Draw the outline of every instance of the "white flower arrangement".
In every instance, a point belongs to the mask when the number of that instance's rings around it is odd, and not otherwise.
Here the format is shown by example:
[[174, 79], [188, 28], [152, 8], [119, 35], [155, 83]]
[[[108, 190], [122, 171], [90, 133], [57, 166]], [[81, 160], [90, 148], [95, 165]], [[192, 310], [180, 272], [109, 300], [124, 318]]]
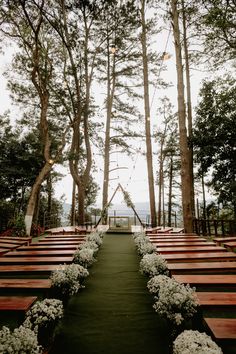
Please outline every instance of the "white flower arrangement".
[[92, 241], [85, 241], [82, 245], [81, 243], [80, 250], [85, 249], [92, 249], [94, 253], [97, 253], [99, 248], [96, 242]]
[[95, 262], [94, 253], [93, 249], [89, 248], [78, 249], [74, 254], [74, 257], [73, 262], [77, 264], [79, 264], [86, 268], [90, 266]]
[[142, 242], [144, 243], [140, 243], [138, 247], [138, 253], [142, 256], [144, 256], [146, 254], [151, 254], [155, 252], [156, 252], [156, 247], [150, 242]]
[[156, 312], [161, 316], [165, 318], [174, 325], [177, 326], [181, 325], [184, 321], [190, 319], [196, 313], [198, 304], [197, 298], [195, 293], [195, 289], [190, 287], [188, 284], [184, 285], [179, 283], [173, 279], [171, 279], [167, 282], [162, 282], [159, 290], [157, 300], [153, 306]]
[[150, 254], [156, 252], [156, 247], [151, 243], [149, 239], [145, 234], [146, 233], [136, 233], [134, 237], [134, 241], [140, 255]]
[[158, 275], [153, 277], [148, 281], [147, 286], [147, 287], [150, 293], [156, 296], [157, 297], [161, 287], [169, 286], [168, 285], [168, 283], [172, 281], [172, 279], [165, 275]]
[[80, 280], [82, 280], [88, 276], [89, 274], [88, 270], [82, 266], [78, 264], [71, 264], [69, 265], [60, 265], [58, 270], [53, 271], [50, 278], [52, 281], [52, 287], [59, 291], [62, 296], [66, 296], [73, 295], [77, 293], [81, 286], [80, 284]]
[[40, 328], [48, 327], [52, 325], [57, 323], [59, 319], [63, 318], [63, 304], [61, 300], [55, 299], [49, 299], [47, 298], [41, 301], [37, 301], [26, 314], [26, 319], [23, 325], [26, 327], [30, 327], [30, 329], [34, 330]]
[[176, 338], [173, 344], [173, 354], [223, 354], [223, 353], [220, 347], [205, 333], [201, 333], [197, 331], [189, 330], [185, 330]]
[[102, 234], [100, 234], [97, 232], [93, 232], [86, 237], [86, 241], [91, 241], [96, 243], [99, 248], [101, 246], [103, 241], [102, 238]]
[[30, 329], [23, 326], [15, 329], [12, 333], [9, 328], [4, 326], [0, 332], [0, 353], [3, 354], [42, 354], [42, 347], [38, 343], [37, 334]]
[[153, 253], [151, 254], [147, 254], [142, 257], [140, 264], [140, 272], [149, 276], [150, 277], [161, 274], [168, 275], [169, 272], [167, 267], [167, 263], [164, 258], [160, 255]]
[[149, 241], [149, 240], [145, 233], [135, 233], [133, 237], [134, 239], [134, 241], [137, 247], [138, 247], [139, 244], [144, 242]]

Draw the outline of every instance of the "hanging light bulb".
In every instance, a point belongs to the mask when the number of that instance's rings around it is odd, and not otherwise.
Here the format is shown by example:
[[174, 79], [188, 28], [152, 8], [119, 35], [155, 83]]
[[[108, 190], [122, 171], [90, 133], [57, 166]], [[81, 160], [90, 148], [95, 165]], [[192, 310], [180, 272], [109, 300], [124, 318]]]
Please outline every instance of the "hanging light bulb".
[[171, 58], [171, 54], [170, 54], [167, 52], [163, 52], [161, 59], [164, 61], [165, 60], [167, 60]]
[[115, 44], [112, 44], [110, 48], [110, 52], [113, 54], [115, 54], [118, 49], [119, 48], [116, 48]]

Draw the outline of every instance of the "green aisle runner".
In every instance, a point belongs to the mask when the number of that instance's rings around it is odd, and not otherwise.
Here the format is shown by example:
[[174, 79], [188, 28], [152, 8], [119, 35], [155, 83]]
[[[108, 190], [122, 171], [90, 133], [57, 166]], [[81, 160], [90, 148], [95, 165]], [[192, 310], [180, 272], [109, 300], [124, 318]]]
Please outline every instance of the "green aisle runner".
[[98, 260], [90, 270], [90, 275], [86, 283], [86, 288], [71, 299], [66, 309], [61, 331], [56, 338], [54, 346], [50, 352], [50, 354], [118, 354], [168, 354], [167, 336], [164, 331], [165, 327], [152, 308], [152, 298], [149, 294], [146, 287], [146, 279], [138, 272], [139, 260], [131, 235], [119, 235], [109, 234], [104, 237], [104, 242], [98, 256]]

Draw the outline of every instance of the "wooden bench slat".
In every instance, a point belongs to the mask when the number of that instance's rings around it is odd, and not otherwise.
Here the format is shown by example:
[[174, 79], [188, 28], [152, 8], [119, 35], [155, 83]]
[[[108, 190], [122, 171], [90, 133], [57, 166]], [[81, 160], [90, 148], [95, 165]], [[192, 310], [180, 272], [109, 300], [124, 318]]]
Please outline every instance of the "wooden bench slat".
[[236, 262], [230, 261], [232, 262], [199, 262], [177, 263], [168, 263], [167, 267], [171, 274], [195, 274], [205, 272], [203, 273], [210, 274], [214, 274], [214, 272], [220, 273], [235, 272], [236, 274]]
[[73, 256], [61, 257], [15, 257], [6, 257], [2, 256], [1, 258], [0, 256], [0, 264], [33, 264], [55, 264], [72, 263], [73, 259]]
[[79, 244], [65, 245], [50, 245], [52, 244], [46, 245], [36, 244], [34, 245], [26, 246], [22, 246], [19, 248], [17, 248], [15, 252], [33, 250], [37, 251], [38, 250], [72, 250], [76, 250], [79, 246]]
[[0, 248], [0, 256], [6, 253], [7, 251], [8, 253], [8, 249], [6, 248]]
[[37, 299], [37, 297], [35, 296], [0, 296], [0, 310], [3, 311], [12, 311], [10, 310], [17, 311], [28, 311], [29, 309], [32, 305]]
[[67, 242], [70, 241], [84, 241], [84, 238], [76, 237], [72, 237], [64, 238], [62, 237], [58, 238], [54, 238], [46, 237], [43, 239], [39, 240], [39, 242], [44, 242], [51, 241], [49, 242], [56, 241], [54, 242], [61, 241]]
[[193, 242], [197, 242], [201, 241], [202, 242], [206, 242], [206, 240], [207, 239], [198, 237], [184, 238], [169, 238], [171, 237], [163, 238], [149, 237], [150, 242], [151, 241], [160, 242], [186, 242], [190, 243]]
[[[51, 240], [53, 241], [49, 240], [39, 240], [38, 245], [51, 245], [49, 244], [53, 245], [54, 244], [59, 245], [63, 245], [80, 244], [84, 242], [85, 241], [80, 240], [68, 241], [57, 241]], [[32, 245], [35, 245], [36, 243], [35, 244], [33, 243]]]
[[7, 288], [16, 289], [49, 289], [51, 286], [51, 280], [49, 279], [0, 279], [0, 288], [9, 289]]
[[228, 318], [204, 318], [205, 321], [212, 333], [215, 339], [219, 340], [223, 340], [236, 339], [236, 319]]
[[46, 250], [48, 251], [40, 250], [27, 250], [25, 251], [17, 251], [9, 252], [4, 255], [6, 257], [48, 257], [48, 256], [52, 257], [71, 256], [76, 252], [73, 250]]
[[217, 242], [215, 243], [220, 244], [225, 242], [236, 241], [236, 237], [216, 237], [212, 239], [215, 241], [213, 242]]
[[70, 238], [75, 239], [85, 239], [87, 235], [61, 235], [57, 237], [53, 235], [48, 235], [44, 238], [47, 239], [64, 239], [66, 240]]
[[220, 246], [191, 246], [173, 247], [167, 248], [169, 247], [159, 247], [157, 246], [156, 248], [157, 252], [162, 254], [181, 253], [188, 253], [215, 252], [226, 252], [227, 254], [227, 250], [224, 248]]
[[214, 242], [199, 241], [193, 242], [164, 242], [160, 243], [159, 241], [150, 241], [155, 245], [161, 247], [193, 247], [198, 246], [196, 247], [203, 246], [212, 246], [217, 247]]
[[21, 244], [4, 243], [1, 243], [0, 241], [0, 247], [6, 249], [13, 249], [17, 248], [21, 246]]
[[197, 297], [200, 305], [203, 306], [236, 306], [236, 293], [232, 292], [227, 292], [229, 293], [223, 292], [196, 292]]
[[206, 252], [204, 253], [181, 253], [165, 254], [164, 257], [167, 261], [168, 262], [172, 263], [181, 262], [181, 263], [186, 262], [197, 262], [201, 261], [205, 262], [216, 261], [236, 261], [236, 254], [232, 252], [214, 252], [212, 253]]
[[[31, 273], [29, 272], [36, 273], [51, 273], [51, 272], [56, 270], [59, 269], [59, 264], [48, 264], [30, 265], [32, 264], [24, 265], [26, 264], [21, 265], [17, 264], [18, 265], [0, 265], [0, 273], [4, 273], [2, 274], [9, 273], [17, 273], [15, 274], [24, 273]], [[60, 268], [64, 268], [65, 266], [64, 264], [60, 264]]]
[[174, 279], [181, 283], [193, 285], [223, 285], [232, 286], [236, 285], [236, 274], [228, 275], [229, 274], [204, 275], [206, 274], [200, 275], [193, 275], [189, 274], [187, 275], [173, 275]]

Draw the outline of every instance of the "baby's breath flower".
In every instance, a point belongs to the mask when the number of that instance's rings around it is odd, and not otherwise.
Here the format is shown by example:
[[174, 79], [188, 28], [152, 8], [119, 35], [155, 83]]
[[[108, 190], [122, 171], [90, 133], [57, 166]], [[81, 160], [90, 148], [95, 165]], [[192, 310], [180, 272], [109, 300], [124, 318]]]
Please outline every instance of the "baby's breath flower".
[[176, 338], [173, 344], [173, 354], [203, 354], [201, 353], [208, 354], [223, 354], [223, 353], [220, 347], [205, 333], [201, 333], [197, 331], [189, 330], [185, 330]]

